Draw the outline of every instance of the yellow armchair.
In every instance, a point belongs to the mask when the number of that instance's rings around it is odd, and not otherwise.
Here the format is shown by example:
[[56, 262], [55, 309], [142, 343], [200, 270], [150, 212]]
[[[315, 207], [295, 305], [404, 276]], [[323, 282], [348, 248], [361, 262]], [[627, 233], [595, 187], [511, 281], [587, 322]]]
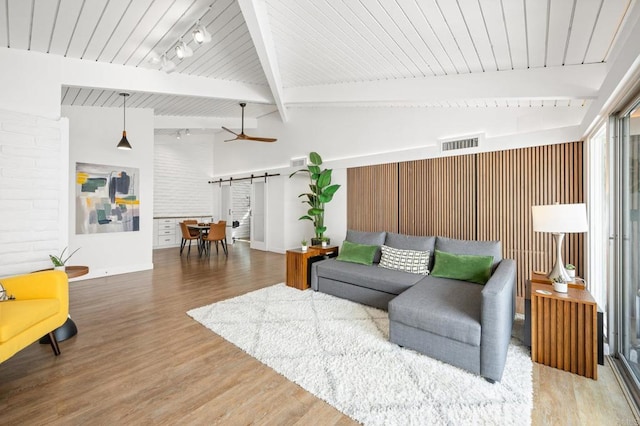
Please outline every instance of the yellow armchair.
[[60, 351], [53, 331], [64, 324], [68, 316], [69, 306], [68, 277], [63, 271], [45, 271], [0, 279], [8, 294], [15, 296], [15, 300], [0, 302], [0, 362], [4, 362], [20, 350], [48, 334], [54, 354], [59, 355]]

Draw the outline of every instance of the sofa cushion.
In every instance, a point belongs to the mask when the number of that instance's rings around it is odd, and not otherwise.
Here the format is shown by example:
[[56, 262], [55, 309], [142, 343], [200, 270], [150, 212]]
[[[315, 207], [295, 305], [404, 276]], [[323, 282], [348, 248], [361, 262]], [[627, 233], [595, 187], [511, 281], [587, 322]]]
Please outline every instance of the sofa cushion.
[[[370, 245], [382, 246], [385, 242], [386, 232], [368, 232], [351, 230], [347, 230], [346, 240], [354, 243]], [[380, 260], [382, 250], [378, 249], [374, 258], [373, 263], [378, 263]]]
[[390, 321], [394, 321], [441, 336], [474, 346], [480, 346], [481, 332], [481, 292], [484, 287], [471, 283], [455, 280], [428, 276], [389, 302], [388, 308]]
[[382, 256], [378, 267], [389, 269], [403, 271], [416, 274], [427, 275], [429, 272], [430, 251], [407, 250], [395, 248], [384, 245], [381, 247], [382, 251]]
[[372, 265], [373, 260], [379, 247], [375, 245], [369, 245], [353, 243], [349, 241], [345, 240], [342, 245], [342, 246], [336, 259], [339, 261], [357, 263], [365, 265]]
[[427, 269], [431, 270], [433, 266], [436, 236], [414, 236], [387, 232], [384, 245], [394, 248], [423, 251], [430, 251], [430, 262]]
[[376, 267], [344, 262], [339, 262], [334, 259], [330, 259], [314, 264], [317, 276], [372, 289], [392, 294], [400, 294], [425, 276], [400, 271], [392, 270]]
[[493, 258], [493, 268], [495, 269], [502, 259], [501, 246], [500, 241], [483, 241], [461, 240], [437, 236], [435, 244], [435, 249], [445, 252], [457, 254], [469, 255], [492, 256]]
[[448, 278], [476, 283], [484, 285], [490, 279], [493, 260], [493, 256], [460, 255], [436, 250], [435, 257], [435, 264], [431, 275], [443, 278]]
[[0, 343], [4, 343], [28, 329], [34, 325], [48, 318], [57, 314], [61, 308], [59, 299], [31, 299], [29, 300], [15, 300], [0, 304]]

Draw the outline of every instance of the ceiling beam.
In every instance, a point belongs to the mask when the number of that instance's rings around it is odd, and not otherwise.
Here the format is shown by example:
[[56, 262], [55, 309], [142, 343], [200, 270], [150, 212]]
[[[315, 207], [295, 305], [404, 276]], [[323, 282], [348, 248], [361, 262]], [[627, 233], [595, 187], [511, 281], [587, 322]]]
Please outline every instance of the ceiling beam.
[[522, 70], [502, 71], [395, 80], [374, 81], [288, 88], [284, 91], [285, 103], [289, 106], [308, 106], [328, 104], [376, 104], [389, 103], [408, 104], [476, 99], [519, 99], [523, 98], [535, 100], [552, 99], [594, 99], [606, 73], [606, 63], [573, 66], [553, 67]]
[[177, 73], [170, 74], [157, 70], [134, 67], [70, 58], [61, 58], [61, 84], [73, 87], [95, 88], [122, 91], [156, 93], [168, 95], [187, 96], [222, 99], [241, 100], [253, 103], [273, 103], [273, 99], [268, 87], [225, 80], [221, 80]]
[[[156, 116], [154, 118], [154, 128], [157, 129], [212, 129], [219, 130], [223, 126], [232, 129], [241, 129], [241, 118], [217, 117], [200, 117], [178, 116]], [[244, 129], [253, 129], [257, 128], [257, 119], [244, 117]]]
[[278, 108], [282, 121], [286, 123], [288, 119], [287, 114], [286, 107], [283, 101], [283, 90], [279, 68], [278, 66], [276, 53], [268, 18], [266, 7], [264, 0], [238, 0], [239, 5], [247, 26], [267, 80], [273, 97]]

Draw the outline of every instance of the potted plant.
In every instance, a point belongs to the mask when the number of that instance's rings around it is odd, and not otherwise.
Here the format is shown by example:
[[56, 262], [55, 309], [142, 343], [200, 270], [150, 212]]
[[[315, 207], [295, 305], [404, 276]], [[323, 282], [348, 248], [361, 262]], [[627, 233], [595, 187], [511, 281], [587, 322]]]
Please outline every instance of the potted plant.
[[309, 208], [306, 215], [301, 216], [298, 220], [308, 220], [313, 222], [315, 237], [311, 239], [312, 245], [318, 245], [327, 229], [324, 225], [325, 204], [330, 202], [336, 192], [341, 186], [337, 184], [331, 185], [331, 179], [332, 169], [321, 169], [322, 159], [320, 155], [316, 152], [310, 152], [309, 157], [310, 164], [305, 169], [301, 169], [291, 173], [290, 178], [299, 173], [308, 173], [310, 181], [309, 187], [311, 192], [306, 192], [299, 195], [298, 198], [305, 198], [302, 202], [308, 204]]
[[330, 239], [324, 236], [320, 238], [321, 244], [321, 245], [324, 249], [327, 245]]
[[575, 270], [575, 266], [572, 264], [567, 264], [565, 267], [565, 269], [568, 275], [572, 280], [573, 278], [574, 280], [576, 271]]
[[65, 265], [68, 260], [79, 250], [79, 248], [70, 253], [65, 259], [64, 255], [67, 250], [67, 247], [65, 247], [59, 256], [51, 255], [49, 255], [54, 267], [54, 270], [65, 270]]
[[560, 276], [552, 278], [554, 290], [559, 293], [567, 293], [568, 289], [568, 285], [567, 284], [562, 276]]
[[301, 248], [302, 252], [306, 252], [308, 248], [308, 244], [307, 240], [303, 238], [301, 241]]

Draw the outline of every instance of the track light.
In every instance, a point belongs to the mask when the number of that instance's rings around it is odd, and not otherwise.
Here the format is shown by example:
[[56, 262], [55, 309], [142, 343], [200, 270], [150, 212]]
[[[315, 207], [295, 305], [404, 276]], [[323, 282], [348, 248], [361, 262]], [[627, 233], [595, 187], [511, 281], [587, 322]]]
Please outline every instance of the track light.
[[185, 132], [186, 136], [190, 136], [190, 130], [188, 129], [187, 128]]
[[177, 57], [181, 60], [185, 58], [191, 57], [193, 54], [193, 50], [183, 41], [181, 39], [175, 47], [175, 52]]
[[174, 71], [176, 67], [176, 64], [172, 61], [168, 59], [167, 58], [167, 57], [165, 53], [162, 57], [161, 61], [162, 65], [161, 67], [162, 71], [167, 72], [165, 73], [170, 73]]
[[117, 146], [118, 149], [127, 150], [131, 150], [132, 148], [126, 136], [126, 97], [129, 96], [129, 93], [123, 93], [125, 92], [119, 94], [123, 97], [123, 128], [122, 137], [120, 141]]
[[181, 139], [181, 135], [180, 131], [177, 131], [176, 138], [176, 139], [180, 140]]
[[193, 40], [198, 44], [209, 43], [211, 40], [211, 34], [207, 31], [206, 27], [202, 26], [199, 21], [198, 21], [195, 28], [192, 33]]

